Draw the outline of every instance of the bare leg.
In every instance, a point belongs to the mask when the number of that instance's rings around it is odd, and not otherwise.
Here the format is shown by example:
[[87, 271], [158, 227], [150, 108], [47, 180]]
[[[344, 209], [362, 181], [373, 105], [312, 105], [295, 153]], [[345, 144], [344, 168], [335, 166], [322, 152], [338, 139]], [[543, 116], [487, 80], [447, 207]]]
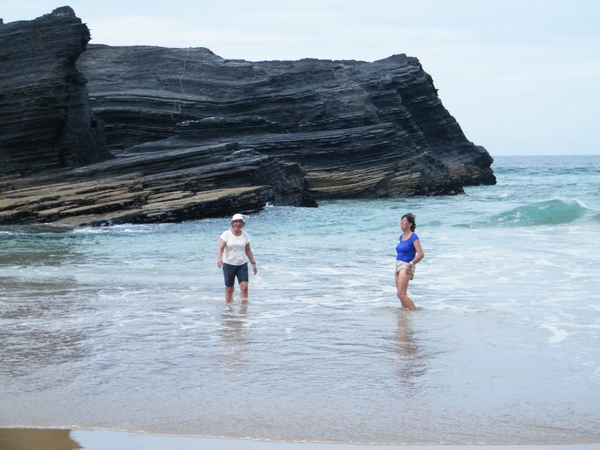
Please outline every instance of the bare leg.
[[416, 310], [416, 307], [414, 303], [407, 294], [407, 290], [409, 282], [409, 278], [406, 274], [404, 269], [396, 273], [395, 278], [396, 285], [397, 289], [397, 295], [401, 302], [403, 308], [407, 308], [410, 310]]
[[226, 286], [225, 291], [225, 299], [227, 303], [229, 303], [233, 301], [234, 287], [235, 286]]
[[248, 282], [241, 282], [240, 285], [240, 300], [242, 303], [246, 303], [248, 300]]

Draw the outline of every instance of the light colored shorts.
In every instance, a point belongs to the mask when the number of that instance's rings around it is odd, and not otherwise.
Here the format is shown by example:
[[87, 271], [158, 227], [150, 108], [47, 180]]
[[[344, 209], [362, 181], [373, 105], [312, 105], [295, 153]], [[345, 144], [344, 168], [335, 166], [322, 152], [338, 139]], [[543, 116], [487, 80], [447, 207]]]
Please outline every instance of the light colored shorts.
[[[396, 261], [395, 268], [395, 273], [397, 273], [405, 269], [409, 264], [409, 263], [402, 261]], [[416, 267], [414, 266], [412, 267], [411, 280], [415, 277], [414, 276]]]

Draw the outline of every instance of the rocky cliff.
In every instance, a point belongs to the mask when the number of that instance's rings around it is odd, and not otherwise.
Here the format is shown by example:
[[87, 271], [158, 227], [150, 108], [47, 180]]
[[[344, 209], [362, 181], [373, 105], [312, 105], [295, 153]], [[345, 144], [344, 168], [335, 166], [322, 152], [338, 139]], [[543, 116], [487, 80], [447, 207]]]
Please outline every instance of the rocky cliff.
[[77, 167], [108, 159], [111, 154], [106, 150], [101, 121], [96, 119], [89, 104], [84, 78], [76, 68], [76, 62], [91, 38], [88, 29], [74, 14], [72, 8], [64, 7], [35, 20], [9, 23], [0, 25], [0, 126], [0, 169], [3, 174], [28, 174], [56, 169]]
[[[260, 210], [267, 201], [282, 205], [315, 206], [314, 198], [365, 198], [459, 194], [464, 186], [496, 183], [491, 167], [493, 161], [485, 149], [468, 141], [454, 118], [444, 109], [431, 79], [417, 59], [400, 54], [377, 62], [313, 60], [252, 62], [240, 60], [226, 60], [203, 48], [115, 47], [88, 44], [89, 32], [69, 8], [62, 8], [37, 20], [0, 26], [0, 62], [5, 70], [17, 60], [19, 68], [42, 66], [29, 76], [30, 102], [51, 101], [59, 89], [43, 95], [46, 72], [58, 66], [63, 77], [63, 91], [70, 92], [77, 85], [80, 110], [61, 97], [62, 129], [78, 129], [75, 124], [85, 124], [89, 138], [69, 140], [56, 152], [56, 137], [39, 131], [49, 128], [54, 114], [40, 107], [33, 123], [15, 106], [26, 97], [11, 76], [0, 87], [0, 111], [1, 143], [0, 223], [58, 222], [73, 224], [176, 221]], [[44, 58], [37, 58], [25, 36], [57, 36], [43, 45], [53, 50]], [[7, 132], [17, 117], [22, 123], [18, 136]], [[22, 51], [15, 51], [11, 44], [18, 35]], [[52, 30], [39, 33], [40, 23]], [[40, 130], [31, 125], [38, 121]]]
[[491, 168], [492, 159], [486, 151], [467, 140], [457, 122], [442, 105], [432, 80], [416, 58], [398, 55], [377, 62], [311, 60], [253, 62], [223, 59], [204, 48], [175, 49], [152, 47], [114, 47], [91, 45], [77, 64], [88, 80], [90, 100], [96, 114], [104, 121], [109, 148], [115, 153], [150, 141], [159, 150], [160, 140], [168, 138], [197, 143], [237, 141], [242, 146], [288, 161], [300, 164], [307, 173], [306, 178], [311, 195], [318, 198], [367, 197], [452, 194], [461, 192], [464, 185], [496, 183]]

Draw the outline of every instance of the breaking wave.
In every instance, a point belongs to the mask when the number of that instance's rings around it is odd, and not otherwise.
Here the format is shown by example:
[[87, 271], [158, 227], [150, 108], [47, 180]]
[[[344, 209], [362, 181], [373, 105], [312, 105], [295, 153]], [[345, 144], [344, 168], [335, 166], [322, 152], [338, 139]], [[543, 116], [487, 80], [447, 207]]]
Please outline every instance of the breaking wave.
[[458, 227], [515, 226], [536, 226], [570, 224], [585, 216], [590, 210], [577, 200], [569, 201], [554, 199], [524, 205], [496, 214], [484, 220], [469, 224], [459, 224]]

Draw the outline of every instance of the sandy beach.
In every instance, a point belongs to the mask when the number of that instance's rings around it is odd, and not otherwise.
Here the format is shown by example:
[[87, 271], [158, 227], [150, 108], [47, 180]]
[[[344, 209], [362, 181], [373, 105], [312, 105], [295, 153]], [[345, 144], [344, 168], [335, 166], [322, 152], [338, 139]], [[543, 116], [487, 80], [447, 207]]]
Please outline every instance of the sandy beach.
[[97, 430], [40, 429], [30, 428], [0, 428], [0, 450], [72, 450], [76, 449], [93, 450], [161, 450], [165, 449], [180, 450], [198, 450], [203, 449], [226, 450], [360, 450], [389, 450], [393, 449], [410, 450], [548, 450], [600, 450], [600, 444], [546, 445], [520, 445], [516, 446], [492, 445], [453, 445], [395, 446], [307, 443], [264, 442], [245, 440], [211, 439], [194, 437], [164, 436]]

